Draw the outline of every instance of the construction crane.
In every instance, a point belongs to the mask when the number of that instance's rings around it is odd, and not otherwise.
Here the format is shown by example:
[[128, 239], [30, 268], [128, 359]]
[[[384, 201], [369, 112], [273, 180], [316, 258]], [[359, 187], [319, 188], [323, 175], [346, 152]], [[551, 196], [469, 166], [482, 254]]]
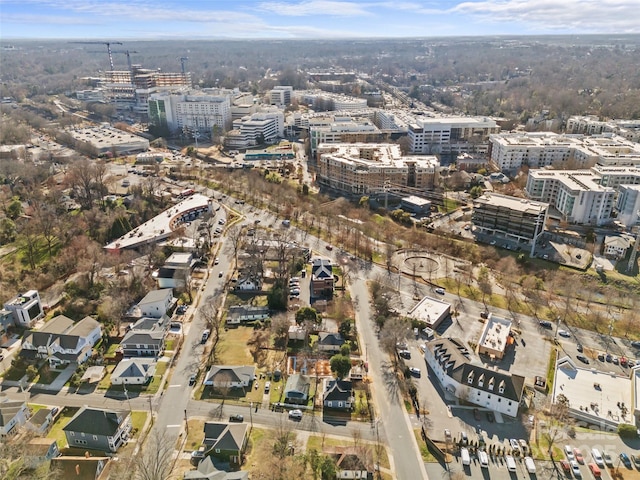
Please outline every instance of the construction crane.
[[75, 41], [69, 43], [82, 44], [99, 44], [106, 45], [109, 58], [110, 66], [111, 70], [114, 70], [114, 67], [112, 55], [111, 45], [123, 45], [123, 43], [121, 42], [111, 42], [91, 41]]
[[136, 51], [122, 50], [124, 51], [114, 51], [111, 53], [120, 53], [125, 54], [127, 58], [127, 62], [129, 71], [133, 73], [132, 62], [131, 64], [130, 54], [135, 53], [140, 53]]
[[181, 65], [181, 71], [183, 76], [186, 74], [186, 70], [185, 65], [187, 60], [189, 60], [189, 57], [179, 57]]

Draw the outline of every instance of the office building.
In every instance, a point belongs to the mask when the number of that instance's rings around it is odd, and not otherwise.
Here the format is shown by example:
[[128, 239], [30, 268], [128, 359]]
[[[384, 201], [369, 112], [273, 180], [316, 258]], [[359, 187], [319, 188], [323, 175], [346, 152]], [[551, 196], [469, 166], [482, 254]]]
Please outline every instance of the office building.
[[500, 128], [493, 119], [486, 117], [419, 117], [409, 124], [408, 133], [411, 151], [416, 154], [431, 154], [473, 152], [486, 152], [489, 135], [498, 133]]
[[257, 113], [233, 121], [233, 128], [225, 136], [224, 142], [226, 147], [232, 149], [245, 149], [253, 146], [265, 144], [274, 144], [279, 139], [284, 138], [284, 116], [281, 110], [276, 109]]
[[291, 104], [293, 90], [293, 86], [275, 86], [269, 93], [269, 99], [271, 105], [282, 106], [287, 106]]
[[376, 142], [380, 142], [384, 140], [384, 135], [376, 125], [370, 120], [362, 118], [344, 117], [335, 116], [330, 122], [315, 122], [309, 125], [309, 134], [311, 154], [315, 157], [318, 146], [322, 144], [359, 143]]

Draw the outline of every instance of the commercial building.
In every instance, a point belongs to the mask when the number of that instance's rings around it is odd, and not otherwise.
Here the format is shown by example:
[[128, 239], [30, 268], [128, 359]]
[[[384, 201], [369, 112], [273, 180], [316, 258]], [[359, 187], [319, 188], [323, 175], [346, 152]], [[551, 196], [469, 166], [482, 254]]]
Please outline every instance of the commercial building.
[[145, 138], [117, 129], [106, 124], [88, 128], [70, 129], [66, 131], [71, 135], [77, 149], [82, 149], [87, 153], [94, 156], [115, 155], [123, 155], [146, 151], [149, 149], [149, 141]]
[[327, 122], [318, 122], [317, 120], [309, 123], [309, 135], [311, 155], [315, 157], [319, 145], [324, 144], [358, 143], [379, 142], [383, 141], [384, 135], [376, 125], [368, 118], [344, 116], [335, 116]]
[[533, 251], [537, 239], [544, 232], [549, 210], [549, 204], [493, 193], [486, 193], [474, 200], [472, 219], [476, 232], [484, 234], [501, 236], [510, 240], [527, 245], [531, 245]]
[[510, 335], [512, 322], [506, 319], [490, 314], [486, 321], [477, 346], [478, 354], [482, 355], [486, 355], [493, 359], [502, 359], [508, 345], [513, 344], [512, 338]]
[[303, 90], [295, 92], [295, 96], [300, 103], [307, 105], [312, 109], [316, 111], [356, 111], [367, 108], [367, 99], [363, 98], [350, 96], [342, 94], [332, 93], [319, 90]]
[[580, 224], [601, 225], [611, 222], [616, 193], [614, 189], [600, 184], [600, 179], [590, 170], [530, 170], [527, 180], [526, 191], [528, 197], [533, 200], [547, 203], [557, 209], [562, 219], [570, 223]]
[[435, 298], [427, 296], [424, 296], [408, 313], [408, 317], [425, 323], [429, 328], [434, 329], [438, 327], [450, 314], [451, 304]]
[[472, 363], [469, 352], [460, 340], [448, 338], [433, 339], [427, 343], [424, 355], [425, 360], [434, 373], [438, 381], [444, 390], [460, 399], [485, 408], [516, 418], [524, 390], [525, 378]]
[[343, 144], [322, 144], [318, 146], [317, 161], [317, 182], [322, 187], [332, 189], [350, 195], [360, 195], [372, 193], [379, 193], [387, 189], [408, 187], [420, 191], [426, 191], [434, 188], [439, 160], [434, 156], [403, 156], [398, 144], [373, 144], [363, 143]]
[[500, 128], [493, 119], [486, 117], [426, 117], [424, 118], [416, 118], [414, 122], [409, 124], [408, 134], [411, 151], [416, 154], [431, 154], [473, 152], [486, 152], [489, 135], [499, 132]]
[[271, 105], [282, 106], [286, 106], [291, 104], [293, 90], [293, 86], [275, 86], [269, 93], [269, 99]]
[[245, 149], [254, 146], [264, 144], [274, 144], [279, 139], [284, 138], [284, 114], [279, 110], [270, 110], [272, 111], [258, 112], [246, 117], [233, 121], [233, 128], [225, 136], [224, 142], [226, 147], [232, 149]]
[[201, 91], [155, 93], [149, 96], [149, 122], [153, 125], [167, 128], [172, 132], [177, 132], [183, 130], [211, 135], [214, 127], [223, 132], [229, 129], [232, 121], [231, 106], [232, 91], [226, 90], [203, 90]]

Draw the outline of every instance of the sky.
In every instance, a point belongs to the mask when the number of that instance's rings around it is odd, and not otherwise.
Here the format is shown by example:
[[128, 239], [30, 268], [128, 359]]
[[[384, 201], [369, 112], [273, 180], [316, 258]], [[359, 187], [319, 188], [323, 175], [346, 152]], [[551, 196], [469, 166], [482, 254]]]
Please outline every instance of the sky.
[[640, 33], [640, 0], [348, 0], [45, 0], [0, 0], [0, 39], [25, 38], [139, 39], [143, 40], [171, 38], [286, 39], [427, 37], [442, 36], [581, 34], [611, 34]]

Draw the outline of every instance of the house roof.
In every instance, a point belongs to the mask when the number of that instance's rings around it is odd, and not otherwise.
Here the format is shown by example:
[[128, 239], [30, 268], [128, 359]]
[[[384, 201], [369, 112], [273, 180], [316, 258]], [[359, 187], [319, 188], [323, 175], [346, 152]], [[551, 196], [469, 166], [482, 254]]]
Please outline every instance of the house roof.
[[86, 434], [109, 436], [113, 436], [118, 430], [120, 426], [130, 414], [125, 411], [118, 411], [88, 407], [86, 406], [80, 408], [77, 412], [62, 430], [66, 432], [82, 432]]
[[165, 332], [161, 331], [150, 331], [146, 330], [144, 331], [130, 330], [125, 336], [121, 342], [121, 346], [134, 345], [140, 344], [141, 345], [161, 345], [165, 336]]
[[610, 247], [622, 249], [628, 249], [631, 243], [629, 239], [625, 237], [619, 236], [606, 236], [604, 240], [605, 247]]
[[353, 447], [334, 447], [333, 449], [325, 450], [326, 453], [336, 460], [336, 466], [338, 471], [365, 471], [372, 472], [373, 468], [370, 457], [362, 455], [362, 451], [360, 449]]
[[211, 457], [207, 456], [199, 463], [197, 469], [189, 471], [184, 473], [184, 480], [248, 480], [248, 471], [227, 472], [218, 470], [215, 466]]
[[7, 398], [0, 402], [0, 427], [6, 426], [20, 411], [24, 407], [25, 403], [24, 401], [14, 401]]
[[255, 366], [225, 366], [213, 365], [207, 373], [204, 380], [206, 382], [215, 382], [217, 378], [224, 378], [226, 382], [249, 382], [255, 378]]
[[521, 400], [524, 386], [525, 378], [519, 375], [514, 375], [487, 368], [481, 365], [473, 364], [465, 353], [466, 349], [460, 341], [456, 339], [443, 338], [428, 342], [427, 346], [432, 356], [436, 359], [448, 376], [456, 380], [459, 384], [468, 386], [517, 402]]
[[156, 278], [167, 279], [176, 279], [185, 280], [185, 270], [179, 267], [168, 266], [164, 266], [159, 268], [158, 273]]
[[46, 347], [52, 345], [58, 345], [64, 349], [76, 350], [81, 340], [87, 337], [87, 335], [100, 326], [99, 322], [91, 317], [85, 317], [77, 323], [61, 314], [48, 321], [42, 329], [35, 331], [27, 331], [23, 338], [23, 343], [29, 343], [36, 347]]
[[156, 363], [154, 360], [146, 358], [127, 358], [120, 361], [111, 374], [111, 379], [116, 378], [144, 378], [153, 375]]
[[327, 278], [333, 278], [332, 265], [330, 260], [322, 258], [315, 258], [312, 262], [312, 278], [322, 279]]
[[340, 333], [330, 332], [319, 332], [319, 336], [318, 343], [321, 345], [330, 346], [328, 345], [340, 346], [344, 344], [345, 342], [343, 338]]
[[159, 302], [164, 301], [168, 296], [172, 296], [173, 293], [171, 288], [166, 288], [168, 289], [163, 289], [153, 290], [147, 293], [138, 303], [139, 307], [141, 305]]
[[153, 330], [162, 330], [168, 327], [169, 321], [168, 317], [166, 315], [160, 318], [147, 317], [143, 317], [139, 319], [131, 326], [131, 330], [143, 331], [146, 330], [152, 331]]
[[35, 437], [30, 440], [27, 445], [25, 449], [27, 455], [43, 455], [47, 453], [51, 447], [51, 445], [55, 443], [57, 444], [57, 440], [44, 437]]
[[47, 421], [47, 417], [51, 414], [51, 409], [44, 408], [37, 411], [28, 421], [31, 424], [37, 427], [41, 426]]
[[229, 423], [205, 422], [204, 427], [204, 444], [210, 447], [210, 449], [215, 449], [236, 451], [242, 449], [249, 426], [247, 423]]
[[294, 374], [289, 376], [286, 383], [284, 391], [285, 397], [298, 396], [308, 396], [310, 388], [310, 381], [309, 377], [301, 374]]
[[87, 458], [82, 456], [62, 456], [51, 459], [51, 466], [60, 472], [62, 478], [70, 480], [96, 480], [111, 458], [107, 457], [91, 457]]
[[324, 401], [346, 401], [353, 396], [353, 390], [351, 381], [341, 380], [337, 380], [333, 379], [327, 381], [324, 396]]
[[242, 316], [248, 315], [269, 314], [269, 307], [265, 306], [241, 305], [234, 305], [229, 308], [228, 314], [229, 318], [234, 318]]

